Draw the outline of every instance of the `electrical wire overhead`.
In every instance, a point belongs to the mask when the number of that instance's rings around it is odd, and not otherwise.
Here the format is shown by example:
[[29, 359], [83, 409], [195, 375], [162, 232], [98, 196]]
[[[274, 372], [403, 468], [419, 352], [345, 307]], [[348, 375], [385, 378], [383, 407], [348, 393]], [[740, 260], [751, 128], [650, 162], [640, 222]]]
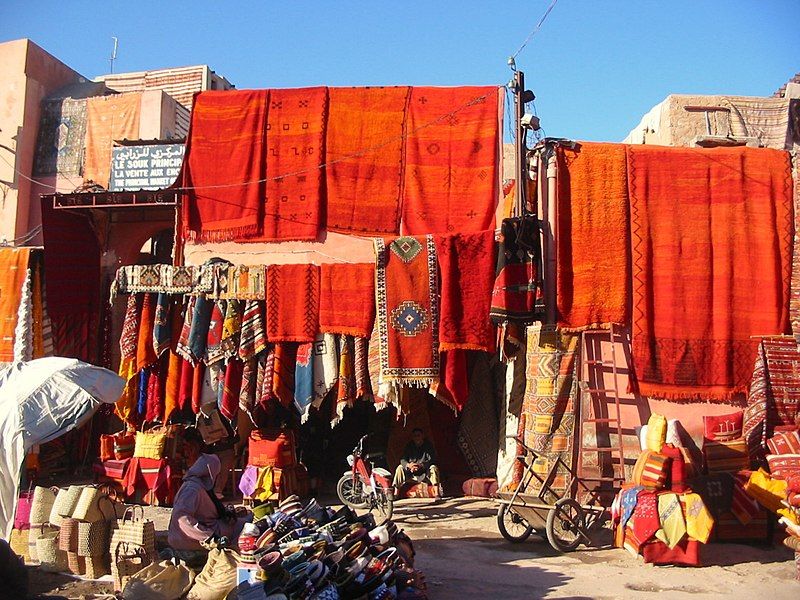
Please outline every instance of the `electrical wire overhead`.
[[526, 38], [516, 52], [511, 55], [508, 60], [508, 63], [512, 70], [516, 70], [515, 59], [539, 31], [547, 18], [557, 3], [558, 0], [553, 0], [540, 19], [534, 28]]

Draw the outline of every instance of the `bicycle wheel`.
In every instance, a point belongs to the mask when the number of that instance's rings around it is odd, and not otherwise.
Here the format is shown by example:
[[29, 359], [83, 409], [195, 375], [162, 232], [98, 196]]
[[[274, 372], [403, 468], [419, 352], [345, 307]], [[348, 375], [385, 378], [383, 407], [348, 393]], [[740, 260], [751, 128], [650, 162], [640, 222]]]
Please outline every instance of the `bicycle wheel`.
[[350, 473], [346, 473], [340, 479], [337, 484], [337, 495], [342, 503], [347, 506], [354, 509], [362, 509], [367, 508], [369, 503], [367, 498], [364, 494], [363, 488], [363, 484], [359, 478]]
[[563, 498], [558, 500], [548, 514], [546, 525], [546, 533], [548, 540], [553, 548], [562, 552], [569, 552], [575, 550], [580, 544], [583, 537], [582, 533], [585, 529], [585, 516], [581, 505], [576, 501], [570, 498]]
[[502, 536], [507, 540], [513, 543], [520, 543], [525, 541], [533, 532], [533, 527], [526, 522], [520, 515], [506, 504], [501, 504], [498, 510], [497, 519], [498, 528]]
[[383, 487], [380, 483], [376, 483], [373, 500], [370, 512], [375, 511], [376, 515], [376, 525], [380, 525], [392, 518], [393, 511], [394, 493], [392, 487]]

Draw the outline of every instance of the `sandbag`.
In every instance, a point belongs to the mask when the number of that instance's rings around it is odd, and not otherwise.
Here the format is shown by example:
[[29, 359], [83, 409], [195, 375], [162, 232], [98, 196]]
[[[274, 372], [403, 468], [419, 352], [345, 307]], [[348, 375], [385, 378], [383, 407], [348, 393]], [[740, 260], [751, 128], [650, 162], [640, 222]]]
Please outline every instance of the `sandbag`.
[[125, 600], [179, 600], [193, 584], [193, 572], [181, 563], [177, 565], [171, 561], [162, 561], [150, 564], [131, 576], [125, 584], [122, 595]]
[[237, 565], [235, 557], [230, 550], [212, 549], [209, 553], [208, 561], [202, 571], [198, 574], [192, 587], [187, 596], [187, 600], [216, 600], [226, 597], [226, 595], [237, 586]]

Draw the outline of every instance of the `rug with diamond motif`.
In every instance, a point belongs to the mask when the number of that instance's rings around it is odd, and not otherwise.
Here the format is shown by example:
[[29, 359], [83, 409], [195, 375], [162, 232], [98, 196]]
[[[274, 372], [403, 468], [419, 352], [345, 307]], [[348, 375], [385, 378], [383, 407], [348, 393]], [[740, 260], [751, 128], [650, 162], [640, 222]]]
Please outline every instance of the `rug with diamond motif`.
[[380, 369], [380, 382], [420, 386], [428, 386], [439, 378], [438, 327], [438, 287], [436, 249], [432, 236], [401, 237], [391, 240], [375, 239], [377, 265], [376, 273], [377, 321], [379, 341]]

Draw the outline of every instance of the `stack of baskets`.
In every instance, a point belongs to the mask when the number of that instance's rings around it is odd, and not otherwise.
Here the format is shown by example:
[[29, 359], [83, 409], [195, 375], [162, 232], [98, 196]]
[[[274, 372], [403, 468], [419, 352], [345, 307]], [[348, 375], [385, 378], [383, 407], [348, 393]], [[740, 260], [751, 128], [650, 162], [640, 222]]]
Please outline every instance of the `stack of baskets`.
[[121, 519], [117, 520], [108, 548], [111, 558], [111, 572], [113, 577], [115, 590], [121, 591], [130, 577], [156, 560], [155, 543], [155, 530], [153, 522], [145, 519], [143, 510], [141, 506], [127, 507]]

